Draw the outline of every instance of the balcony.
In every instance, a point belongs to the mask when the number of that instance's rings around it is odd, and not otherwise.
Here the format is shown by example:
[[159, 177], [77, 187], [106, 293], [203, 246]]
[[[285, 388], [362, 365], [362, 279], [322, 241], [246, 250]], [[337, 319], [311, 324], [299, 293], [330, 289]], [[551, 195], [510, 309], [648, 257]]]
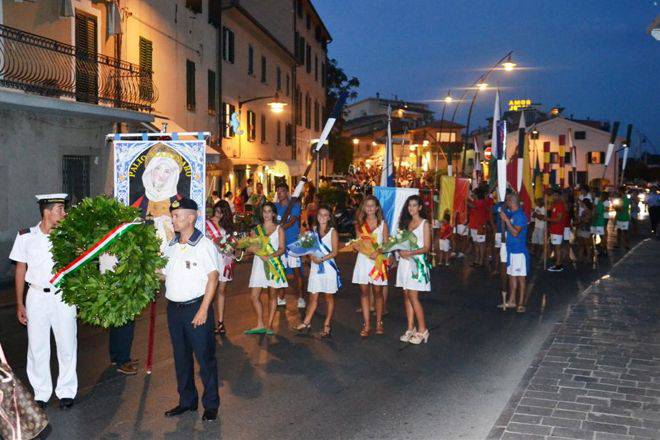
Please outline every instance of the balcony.
[[28, 93], [136, 111], [151, 112], [158, 98], [158, 94], [153, 82], [153, 72], [142, 69], [137, 65], [94, 52], [87, 52], [73, 46], [0, 24], [0, 87], [23, 90]]

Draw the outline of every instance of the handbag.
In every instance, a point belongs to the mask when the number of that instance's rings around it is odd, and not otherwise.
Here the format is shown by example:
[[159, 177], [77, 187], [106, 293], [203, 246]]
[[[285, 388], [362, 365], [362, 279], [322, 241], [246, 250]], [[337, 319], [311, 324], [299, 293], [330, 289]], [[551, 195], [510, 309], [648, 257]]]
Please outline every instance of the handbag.
[[48, 425], [48, 421], [45, 412], [38, 406], [33, 397], [22, 383], [14, 374], [6, 359], [0, 344], [0, 437], [6, 440], [15, 440], [32, 439], [39, 435]]

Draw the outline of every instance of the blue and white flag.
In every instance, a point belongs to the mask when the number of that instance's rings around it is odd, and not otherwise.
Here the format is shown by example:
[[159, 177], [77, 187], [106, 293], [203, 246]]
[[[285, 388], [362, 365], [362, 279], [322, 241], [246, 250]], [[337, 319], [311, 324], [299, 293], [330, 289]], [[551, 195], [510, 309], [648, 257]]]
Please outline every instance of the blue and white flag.
[[419, 195], [419, 188], [404, 188], [377, 186], [373, 188], [373, 195], [378, 199], [383, 211], [383, 215], [387, 223], [390, 232], [392, 233], [398, 229], [400, 215], [406, 201], [411, 195]]
[[395, 185], [394, 180], [394, 165], [393, 152], [391, 128], [391, 108], [388, 104], [387, 114], [388, 116], [387, 133], [387, 137], [385, 149], [385, 154], [381, 177], [380, 185], [386, 187], [392, 187]]

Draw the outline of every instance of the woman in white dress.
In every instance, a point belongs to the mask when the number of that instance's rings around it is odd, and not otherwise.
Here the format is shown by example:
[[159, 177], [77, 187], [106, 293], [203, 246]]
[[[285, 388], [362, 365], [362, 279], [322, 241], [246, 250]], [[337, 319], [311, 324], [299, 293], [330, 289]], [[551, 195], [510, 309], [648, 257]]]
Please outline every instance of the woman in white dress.
[[[244, 332], [246, 334], [274, 334], [272, 327], [276, 310], [277, 289], [288, 287], [285, 274], [282, 279], [267, 275], [265, 265], [271, 257], [279, 260], [285, 251], [285, 237], [284, 230], [275, 222], [276, 216], [276, 206], [271, 202], [267, 202], [262, 206], [260, 224], [249, 234], [253, 237], [264, 236], [268, 238], [273, 251], [270, 255], [260, 256], [255, 254], [249, 284], [251, 291], [251, 299], [253, 307], [257, 315], [257, 326]], [[263, 289], [268, 289], [269, 301], [269, 308], [268, 325], [264, 324], [263, 308], [260, 297]], [[255, 253], [257, 249], [248, 247], [248, 251]]]
[[[334, 295], [340, 287], [338, 268], [333, 261], [338, 252], [338, 234], [334, 227], [334, 223], [331, 209], [327, 205], [322, 205], [317, 208], [315, 232], [319, 235], [325, 255], [321, 258], [311, 255], [311, 264], [308, 283], [309, 300], [304, 321], [297, 327], [298, 333], [309, 333], [311, 329], [311, 322], [318, 305], [319, 294], [323, 293], [326, 303], [326, 313], [323, 330], [319, 336], [323, 338], [331, 337], [331, 324], [334, 311]], [[324, 272], [319, 274], [319, 264], [323, 264]]]
[[[227, 283], [232, 281], [233, 277], [233, 266], [234, 258], [220, 253], [218, 272], [219, 273], [218, 284], [215, 300], [215, 311], [217, 322], [215, 333], [221, 336], [225, 336], [226, 332], [226, 328], [224, 324], [224, 314], [226, 291]], [[235, 229], [233, 223], [233, 216], [229, 204], [224, 200], [219, 200], [213, 207], [213, 216], [206, 220], [206, 234], [208, 238], [215, 242], [233, 233]]]
[[[412, 257], [418, 256], [425, 259], [430, 249], [431, 239], [431, 231], [423, 201], [418, 195], [413, 195], [407, 199], [401, 214], [398, 229], [411, 231], [416, 237], [419, 249], [399, 252], [400, 259], [397, 272], [396, 287], [403, 287], [405, 309], [407, 318], [407, 331], [399, 338], [403, 342], [409, 342], [414, 344], [427, 343], [429, 332], [426, 326], [423, 308], [419, 300], [419, 292], [430, 292], [430, 273], [421, 280], [414, 279], [412, 265], [416, 264]], [[418, 322], [415, 328], [415, 318]], [[429, 271], [428, 265], [424, 270]]]
[[[358, 246], [354, 244], [354, 250], [358, 251], [352, 282], [360, 286], [361, 296], [361, 307], [364, 323], [359, 335], [364, 338], [368, 337], [371, 331], [370, 322], [370, 288], [372, 289], [374, 297], [376, 317], [376, 335], [384, 334], [382, 319], [384, 305], [383, 286], [387, 286], [387, 270], [383, 278], [375, 278], [371, 273], [379, 254], [376, 250], [367, 255], [359, 252]], [[363, 200], [356, 214], [356, 237], [364, 239], [375, 239], [376, 244], [382, 244], [388, 239], [389, 235], [387, 224], [383, 219], [382, 211], [378, 199], [371, 195], [367, 195]]]

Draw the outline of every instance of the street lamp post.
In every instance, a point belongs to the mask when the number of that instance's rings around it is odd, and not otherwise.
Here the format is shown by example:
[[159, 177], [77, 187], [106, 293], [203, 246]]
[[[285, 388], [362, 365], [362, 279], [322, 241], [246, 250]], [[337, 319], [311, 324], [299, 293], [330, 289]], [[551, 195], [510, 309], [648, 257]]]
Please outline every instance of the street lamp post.
[[[439, 187], [440, 183], [438, 172], [439, 155], [442, 144], [442, 138], [444, 121], [445, 113], [447, 105], [454, 102], [449, 89], [447, 95], [443, 100], [443, 106], [441, 114], [441, 119], [439, 129], [439, 139], [437, 140], [438, 146], [437, 144], [436, 155], [435, 174], [436, 186]], [[451, 133], [449, 136], [449, 141], [451, 141]]]

